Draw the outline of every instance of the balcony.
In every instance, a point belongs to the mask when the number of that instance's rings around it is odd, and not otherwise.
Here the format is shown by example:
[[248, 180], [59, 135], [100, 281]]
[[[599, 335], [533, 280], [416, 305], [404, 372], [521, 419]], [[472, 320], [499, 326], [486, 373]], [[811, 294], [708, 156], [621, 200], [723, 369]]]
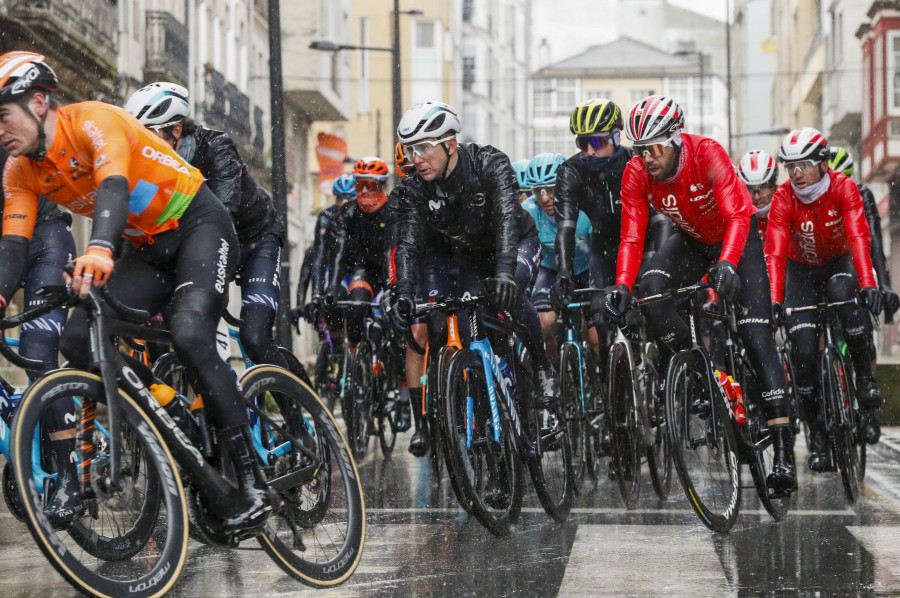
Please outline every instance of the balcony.
[[226, 131], [239, 143], [243, 145], [249, 145], [251, 142], [252, 131], [250, 117], [250, 98], [244, 94], [234, 84], [228, 83], [225, 86], [225, 91], [228, 108], [226, 119]]
[[[0, 25], [7, 39], [28, 42], [28, 47], [45, 53], [60, 73], [64, 83], [71, 83], [73, 95], [82, 94], [87, 95], [92, 91], [96, 91], [98, 79], [112, 79], [117, 73], [117, 5], [115, 0], [0, 0]], [[60, 63], [74, 64], [73, 72], [67, 73]]]
[[154, 81], [159, 80], [176, 82], [182, 84], [188, 84], [188, 55], [189, 47], [187, 27], [176, 19], [171, 13], [164, 11], [146, 11], [146, 38], [147, 42], [144, 75], [145, 81]]
[[223, 75], [208, 64], [205, 71], [205, 87], [206, 93], [204, 101], [203, 119], [207, 126], [225, 131], [240, 146], [249, 146], [252, 142], [252, 135], [250, 105], [250, 99], [231, 83], [227, 82]]

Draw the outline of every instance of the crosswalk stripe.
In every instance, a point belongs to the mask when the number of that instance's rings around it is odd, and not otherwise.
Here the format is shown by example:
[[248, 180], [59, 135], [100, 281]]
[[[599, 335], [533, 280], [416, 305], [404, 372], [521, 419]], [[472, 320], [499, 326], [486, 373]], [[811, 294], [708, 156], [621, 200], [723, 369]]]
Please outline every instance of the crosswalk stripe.
[[689, 596], [720, 596], [735, 595], [730, 587], [714, 548], [711, 534], [704, 529], [674, 525], [651, 526], [639, 525], [579, 525], [559, 593], [559, 597], [608, 595], [613, 596], [629, 595], [638, 587], [641, 594], [650, 596], [674, 593]]
[[897, 542], [900, 526], [889, 526], [881, 525], [877, 527], [864, 526], [847, 526], [848, 530], [860, 541], [868, 552], [872, 554], [876, 561], [875, 584], [872, 590], [877, 593], [888, 592], [895, 592], [900, 590], [900, 543]]

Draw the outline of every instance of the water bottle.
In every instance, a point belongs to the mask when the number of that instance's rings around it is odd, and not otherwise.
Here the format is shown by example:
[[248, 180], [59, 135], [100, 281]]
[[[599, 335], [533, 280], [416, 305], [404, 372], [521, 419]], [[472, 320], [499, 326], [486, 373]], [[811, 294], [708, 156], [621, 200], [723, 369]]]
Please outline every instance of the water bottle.
[[736, 422], [740, 425], [746, 424], [746, 415], [743, 402], [743, 394], [741, 389], [739, 383], [734, 380], [733, 377], [720, 370], [715, 370], [715, 373], [717, 382], [722, 389], [729, 402]]
[[190, 412], [189, 407], [183, 399], [177, 395], [174, 389], [164, 384], [153, 384], [149, 387], [151, 393], [182, 431], [186, 433], [190, 439], [196, 441], [197, 437], [196, 430], [196, 423]]

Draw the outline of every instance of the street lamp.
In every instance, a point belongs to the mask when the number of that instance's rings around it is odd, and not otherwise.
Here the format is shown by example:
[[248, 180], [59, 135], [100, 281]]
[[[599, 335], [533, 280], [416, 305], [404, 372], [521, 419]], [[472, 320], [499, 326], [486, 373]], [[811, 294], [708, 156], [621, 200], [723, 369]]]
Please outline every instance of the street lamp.
[[401, 79], [401, 52], [399, 22], [400, 15], [407, 15], [416, 16], [424, 14], [423, 10], [416, 8], [403, 11], [399, 10], [399, 0], [394, 0], [392, 14], [393, 20], [392, 47], [380, 47], [339, 44], [326, 40], [316, 40], [311, 43], [309, 48], [314, 50], [336, 52], [343, 50], [362, 50], [391, 52], [392, 58], [392, 108], [393, 130], [391, 136], [393, 140], [402, 115]]
[[676, 52], [675, 51], [675, 56], [697, 56], [699, 64], [699, 94], [700, 104], [699, 108], [700, 116], [700, 135], [704, 134], [704, 107], [703, 103], [704, 95], [704, 80], [705, 76], [704, 69], [704, 54], [698, 50], [681, 50]]

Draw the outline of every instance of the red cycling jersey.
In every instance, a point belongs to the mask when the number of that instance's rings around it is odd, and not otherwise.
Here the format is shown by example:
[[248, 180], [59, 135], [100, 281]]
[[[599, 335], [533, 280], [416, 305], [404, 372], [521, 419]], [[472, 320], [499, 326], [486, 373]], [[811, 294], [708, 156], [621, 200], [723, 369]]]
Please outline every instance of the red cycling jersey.
[[857, 186], [849, 177], [829, 169], [830, 185], [826, 193], [810, 204], [803, 204], [794, 191], [790, 181], [783, 183], [775, 193], [769, 215], [765, 243], [765, 250], [770, 279], [772, 302], [782, 302], [784, 296], [786, 258], [811, 266], [824, 266], [850, 250], [861, 288], [876, 286], [872, 270], [872, 263], [870, 255], [871, 233]]
[[626, 166], [621, 189], [622, 219], [621, 239], [618, 256], [616, 284], [625, 284], [631, 290], [640, 268], [650, 205], [669, 218], [680, 228], [693, 238], [705, 244], [723, 243], [719, 259], [737, 265], [742, 254], [750, 227], [750, 220], [755, 211], [745, 184], [737, 176], [728, 155], [718, 142], [702, 136], [682, 134], [682, 146], [678, 171], [671, 183], [656, 182], [649, 174], [641, 159], [636, 156]]

